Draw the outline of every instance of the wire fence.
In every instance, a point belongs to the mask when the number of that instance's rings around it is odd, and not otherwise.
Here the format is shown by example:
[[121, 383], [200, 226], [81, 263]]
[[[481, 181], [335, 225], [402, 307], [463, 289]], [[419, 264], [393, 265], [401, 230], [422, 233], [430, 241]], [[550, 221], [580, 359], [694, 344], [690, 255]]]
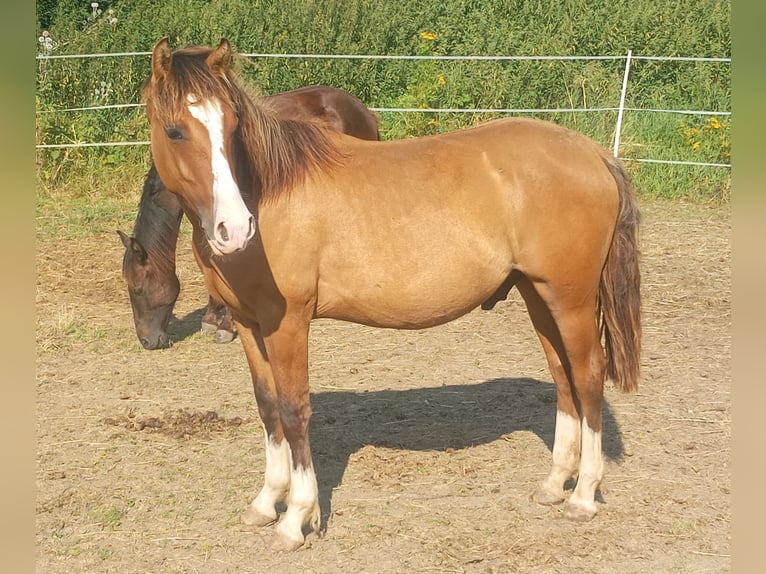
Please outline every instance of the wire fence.
[[[731, 58], [724, 57], [647, 56], [634, 55], [630, 49], [626, 55], [604, 55], [588, 56], [566, 55], [509, 55], [487, 56], [390, 55], [350, 54], [301, 54], [279, 53], [238, 53], [245, 58], [323, 59], [413, 60], [472, 61], [566, 61], [625, 60], [625, 66], [619, 104], [613, 107], [553, 108], [431, 108], [409, 107], [370, 107], [374, 112], [414, 113], [484, 113], [517, 114], [617, 112], [613, 150], [615, 157], [619, 155], [621, 132], [625, 112], [662, 113], [707, 116], [731, 116], [731, 110], [708, 110], [641, 108], [625, 107], [625, 101], [629, 85], [631, 63], [635, 61], [706, 62], [731, 63]], [[35, 59], [40, 60], [127, 57], [143, 57], [152, 56], [150, 51], [88, 54], [40, 54]], [[107, 142], [79, 142], [64, 144], [36, 144], [37, 149], [103, 147], [118, 146], [149, 145], [150, 141], [111, 141]], [[46, 110], [37, 110], [37, 114], [67, 113], [113, 109], [124, 109], [144, 107], [140, 102], [119, 104], [75, 107]], [[624, 160], [647, 163], [731, 168], [731, 163], [724, 163], [621, 157]]]

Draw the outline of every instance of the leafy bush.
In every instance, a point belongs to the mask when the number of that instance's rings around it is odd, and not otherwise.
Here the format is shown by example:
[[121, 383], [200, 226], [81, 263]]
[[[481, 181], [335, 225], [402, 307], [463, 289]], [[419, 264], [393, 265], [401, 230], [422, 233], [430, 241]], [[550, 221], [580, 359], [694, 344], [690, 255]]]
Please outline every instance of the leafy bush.
[[[48, 35], [39, 45], [41, 53], [84, 54], [148, 51], [161, 36], [169, 36], [173, 45], [214, 44], [225, 35], [241, 53], [389, 54], [396, 55], [625, 55], [630, 48], [637, 56], [730, 56], [730, 3], [723, 0], [681, 0], [669, 4], [640, 0], [630, 3], [587, 3], [571, 0], [553, 4], [539, 0], [510, 4], [498, 1], [431, 0], [415, 3], [404, 0], [168, 0], [162, 3], [146, 0], [88, 2], [84, 0], [38, 0], [38, 38]], [[625, 60], [517, 60], [495, 61], [247, 58], [240, 64], [243, 77], [263, 92], [272, 93], [321, 82], [351, 91], [372, 107], [445, 108], [615, 108], [619, 100]], [[136, 56], [38, 60], [37, 139], [38, 144], [148, 140], [148, 127], [141, 107], [73, 112], [55, 112], [62, 108], [139, 103], [140, 85], [149, 75], [149, 56]], [[729, 110], [732, 102], [729, 63], [643, 60], [633, 60], [626, 107], [647, 109]], [[721, 127], [711, 130], [706, 116], [626, 112], [620, 155], [728, 163], [730, 124], [725, 116], [715, 118]], [[149, 154], [145, 146], [40, 150], [38, 176], [47, 185], [91, 171], [128, 162], [145, 165]], [[497, 114], [399, 113], [381, 113], [381, 134], [386, 138], [400, 138], [442, 132], [485, 120]], [[580, 130], [608, 148], [613, 144], [615, 112], [539, 113], [535, 114]], [[688, 187], [701, 197], [718, 197], [730, 178], [728, 169], [708, 168], [702, 179], [697, 170], [679, 166], [679, 173], [689, 173]], [[660, 174], [643, 179], [644, 193], [670, 196], [659, 167], [647, 168], [631, 164], [633, 172]], [[694, 127], [704, 137], [696, 148], [682, 134]]]

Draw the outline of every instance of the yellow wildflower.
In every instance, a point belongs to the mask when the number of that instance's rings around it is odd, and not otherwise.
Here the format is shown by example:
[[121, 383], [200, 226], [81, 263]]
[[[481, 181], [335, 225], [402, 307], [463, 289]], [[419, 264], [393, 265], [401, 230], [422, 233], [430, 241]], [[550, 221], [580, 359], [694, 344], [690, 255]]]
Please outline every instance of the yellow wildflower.
[[424, 31], [419, 33], [420, 37], [425, 40], [429, 41], [433, 41], [436, 37], [436, 34], [432, 32]]
[[442, 85], [446, 84], [446, 80], [444, 76], [441, 74], [440, 73], [437, 77], [437, 83], [441, 85]]
[[692, 148], [695, 150], [696, 150], [700, 147], [700, 143], [699, 142], [695, 142], [692, 144]]
[[711, 117], [709, 121], [709, 125], [714, 129], [719, 129], [722, 127], [719, 121], [716, 117]]

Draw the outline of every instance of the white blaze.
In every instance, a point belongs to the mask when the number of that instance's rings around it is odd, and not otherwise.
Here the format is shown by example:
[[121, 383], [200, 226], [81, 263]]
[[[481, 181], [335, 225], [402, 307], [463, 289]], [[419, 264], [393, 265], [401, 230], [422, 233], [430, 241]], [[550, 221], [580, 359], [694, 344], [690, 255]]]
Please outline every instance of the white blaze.
[[209, 135], [211, 146], [211, 167], [213, 178], [213, 229], [207, 231], [212, 235], [208, 238], [214, 250], [219, 253], [230, 253], [244, 247], [254, 232], [252, 216], [243, 201], [238, 187], [234, 179], [230, 165], [224, 153], [223, 128], [223, 113], [219, 102], [213, 99], [198, 101], [192, 96], [187, 96], [188, 110], [206, 129]]

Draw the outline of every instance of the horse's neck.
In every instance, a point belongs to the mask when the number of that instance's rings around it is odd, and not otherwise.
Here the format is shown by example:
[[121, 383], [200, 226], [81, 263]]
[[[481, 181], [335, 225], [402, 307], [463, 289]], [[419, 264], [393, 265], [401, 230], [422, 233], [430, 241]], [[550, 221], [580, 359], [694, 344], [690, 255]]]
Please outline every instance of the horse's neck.
[[315, 169], [320, 170], [336, 162], [339, 156], [339, 152], [327, 136], [329, 129], [314, 123], [281, 117], [269, 108], [251, 101], [252, 106], [240, 115], [240, 159], [248, 168], [237, 171], [242, 182], [247, 183], [241, 188], [252, 190], [251, 199], [257, 194], [261, 199], [267, 199], [298, 185]]
[[148, 252], [165, 260], [170, 264], [174, 264], [176, 247], [183, 212], [177, 197], [162, 186], [159, 190], [149, 190], [145, 189], [140, 202], [138, 214], [135, 222], [133, 234]]

